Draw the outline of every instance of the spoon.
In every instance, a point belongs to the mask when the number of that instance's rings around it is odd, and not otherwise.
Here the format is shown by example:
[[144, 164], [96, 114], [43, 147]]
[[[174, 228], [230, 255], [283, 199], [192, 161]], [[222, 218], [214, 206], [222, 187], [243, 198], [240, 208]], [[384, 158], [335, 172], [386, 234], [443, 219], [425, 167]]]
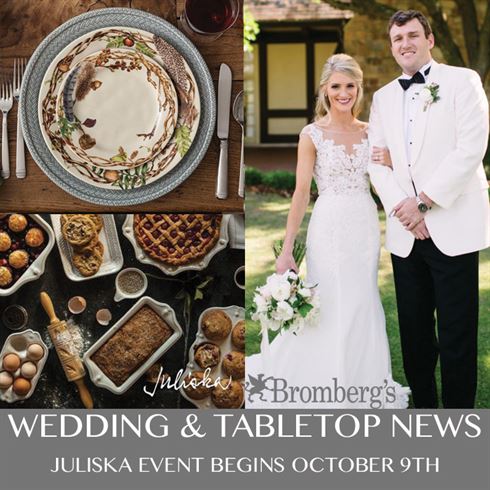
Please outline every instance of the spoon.
[[234, 100], [233, 107], [233, 116], [236, 121], [241, 127], [242, 134], [241, 137], [241, 152], [240, 163], [239, 184], [238, 195], [243, 198], [244, 196], [245, 179], [244, 156], [244, 116], [243, 95], [243, 91], [240, 91], [236, 96]]

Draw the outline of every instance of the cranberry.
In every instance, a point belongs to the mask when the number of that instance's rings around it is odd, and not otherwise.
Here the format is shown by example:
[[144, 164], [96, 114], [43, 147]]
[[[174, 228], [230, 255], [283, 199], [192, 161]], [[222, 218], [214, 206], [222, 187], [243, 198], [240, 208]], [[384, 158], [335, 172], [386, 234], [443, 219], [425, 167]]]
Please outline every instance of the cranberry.
[[208, 231], [206, 230], [203, 232], [202, 232], [201, 236], [204, 238], [208, 238], [210, 236]]
[[175, 214], [171, 214], [173, 215], [170, 215], [170, 219], [174, 222], [180, 221], [179, 220], [179, 216]]
[[157, 237], [161, 236], [161, 232], [159, 230], [155, 230], [152, 234], [152, 236], [155, 238], [159, 238]]
[[201, 223], [197, 223], [194, 227], [195, 228], [193, 229], [198, 231], [202, 229], [202, 225]]
[[169, 225], [168, 223], [164, 222], [161, 226], [161, 228], [165, 230], [168, 229]]
[[148, 223], [145, 223], [144, 228], [148, 230], [150, 230], [152, 228], [152, 224], [150, 222], [146, 222]]
[[173, 238], [177, 237], [178, 233], [177, 230], [172, 230], [170, 233], [171, 237]]
[[177, 253], [176, 256], [177, 258], [181, 258], [182, 256], [182, 254], [181, 253]]
[[179, 239], [178, 241], [178, 245], [181, 247], [183, 247], [185, 244], [185, 240], [183, 239]]
[[188, 254], [190, 252], [190, 248], [189, 247], [185, 247], [183, 250], [184, 253]]
[[171, 254], [175, 253], [176, 249], [175, 251], [175, 248], [171, 247], [170, 249], [169, 247], [169, 251]]
[[186, 226], [185, 224], [181, 224], [179, 227], [179, 228], [181, 231], [185, 231], [186, 230]]
[[8, 263], [9, 262], [5, 259], [0, 259], [0, 266], [6, 266]]
[[203, 216], [204, 220], [208, 221], [211, 220], [212, 216], [213, 215], [207, 214]]
[[157, 222], [159, 222], [163, 220], [163, 216], [158, 214], [157, 213], [154, 217], [154, 220]]
[[168, 240], [165, 240], [164, 239], [163, 244], [165, 247], [169, 247], [171, 244]]
[[201, 242], [200, 240], [194, 240], [192, 243], [193, 245], [197, 247], [198, 246], [202, 243]]
[[189, 215], [188, 218], [189, 223], [191, 223], [197, 218], [193, 215]]
[[148, 237], [145, 237], [144, 241], [145, 245], [150, 246], [152, 242], [151, 241]]
[[188, 230], [186, 233], [186, 237], [189, 238], [193, 237], [195, 234], [196, 233], [192, 230]]

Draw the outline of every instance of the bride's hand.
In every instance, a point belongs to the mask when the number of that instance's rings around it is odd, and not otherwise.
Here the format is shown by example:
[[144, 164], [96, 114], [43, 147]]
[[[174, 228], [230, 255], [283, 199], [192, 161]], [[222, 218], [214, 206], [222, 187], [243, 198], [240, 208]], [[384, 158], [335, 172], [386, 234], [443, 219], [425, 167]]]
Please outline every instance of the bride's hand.
[[293, 258], [292, 254], [280, 254], [276, 260], [276, 271], [278, 274], [282, 274], [288, 270], [292, 270], [298, 274], [298, 268]]
[[389, 148], [383, 147], [384, 148], [374, 146], [372, 152], [371, 159], [374, 163], [384, 165], [389, 167], [392, 168], [392, 163], [390, 153], [388, 149]]

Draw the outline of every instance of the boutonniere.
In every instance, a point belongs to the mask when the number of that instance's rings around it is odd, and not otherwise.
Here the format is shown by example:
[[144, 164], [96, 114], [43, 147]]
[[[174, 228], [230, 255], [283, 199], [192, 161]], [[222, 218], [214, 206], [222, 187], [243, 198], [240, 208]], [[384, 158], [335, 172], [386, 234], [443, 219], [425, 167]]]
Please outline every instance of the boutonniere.
[[428, 85], [425, 85], [420, 92], [419, 96], [422, 100], [424, 102], [424, 106], [423, 111], [425, 112], [429, 106], [433, 103], [437, 102], [440, 98], [438, 94], [439, 90], [439, 85], [433, 82]]

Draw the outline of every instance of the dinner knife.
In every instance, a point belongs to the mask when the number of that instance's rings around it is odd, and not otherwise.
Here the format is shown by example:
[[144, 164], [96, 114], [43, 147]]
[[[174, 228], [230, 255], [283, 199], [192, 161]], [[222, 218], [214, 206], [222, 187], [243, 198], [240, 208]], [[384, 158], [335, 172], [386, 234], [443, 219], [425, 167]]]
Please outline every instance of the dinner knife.
[[216, 192], [217, 199], [226, 199], [228, 196], [228, 142], [231, 100], [232, 74], [228, 65], [222, 63], [220, 67], [218, 87], [217, 129], [217, 135], [220, 141], [220, 151], [218, 169]]

